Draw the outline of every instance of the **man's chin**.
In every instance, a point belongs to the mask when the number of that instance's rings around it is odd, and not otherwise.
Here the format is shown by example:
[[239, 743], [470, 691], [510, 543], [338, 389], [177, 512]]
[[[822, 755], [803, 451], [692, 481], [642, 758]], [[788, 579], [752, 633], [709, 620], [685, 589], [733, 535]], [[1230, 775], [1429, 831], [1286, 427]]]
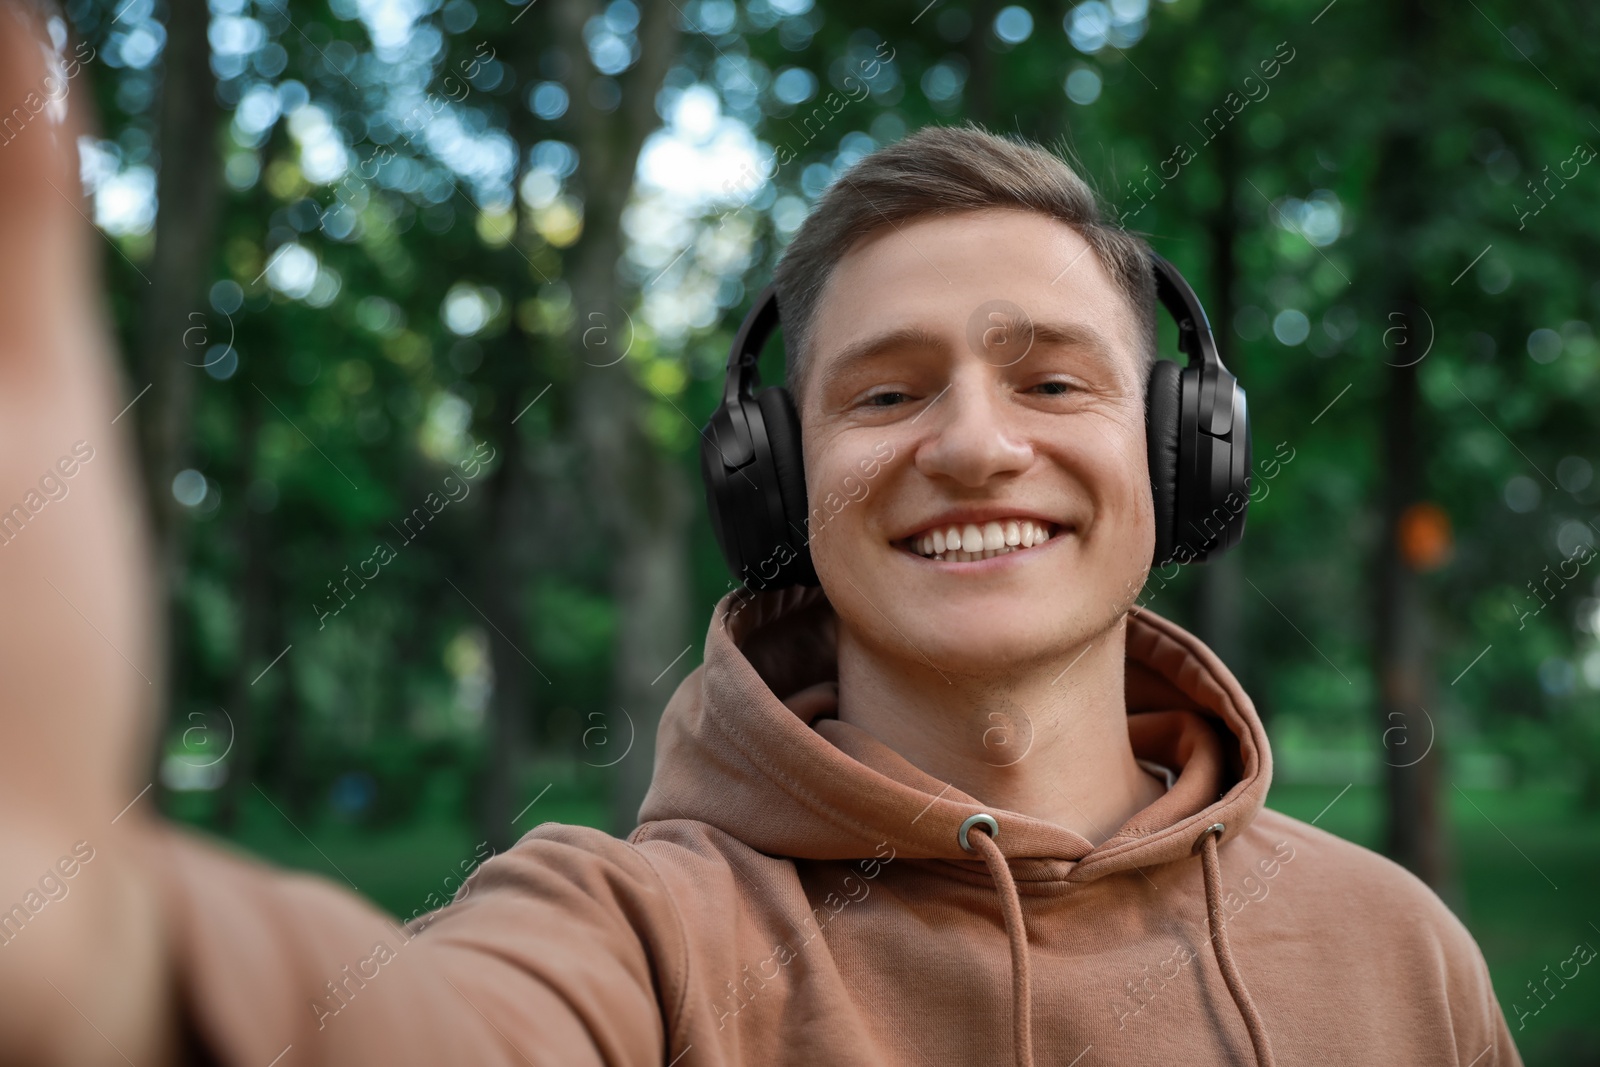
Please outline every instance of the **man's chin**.
[[1030, 610], [1018, 613], [1014, 603], [1009, 610], [993, 612], [959, 610], [949, 603], [931, 604], [922, 609], [902, 603], [880, 615], [869, 608], [869, 616], [858, 620], [859, 630], [872, 634], [879, 649], [903, 659], [907, 670], [932, 670], [943, 674], [1002, 675], [1046, 664], [1058, 655], [1065, 642], [1054, 637], [1061, 631], [1060, 621]]

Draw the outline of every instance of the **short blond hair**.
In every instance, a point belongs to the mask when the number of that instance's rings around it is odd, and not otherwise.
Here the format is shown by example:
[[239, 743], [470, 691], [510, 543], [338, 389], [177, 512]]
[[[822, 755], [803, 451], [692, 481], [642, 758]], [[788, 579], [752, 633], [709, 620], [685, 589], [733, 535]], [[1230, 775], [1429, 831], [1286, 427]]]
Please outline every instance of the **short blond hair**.
[[927, 126], [858, 160], [829, 187], [781, 256], [773, 274], [786, 352], [786, 384], [799, 404], [799, 393], [813, 359], [814, 320], [823, 289], [837, 262], [858, 242], [881, 228], [922, 216], [988, 208], [1018, 208], [1037, 212], [1072, 226], [1087, 241], [1127, 301], [1135, 317], [1133, 336], [1142, 339], [1137, 369], [1141, 391], [1156, 357], [1156, 290], [1147, 241], [1108, 218], [1095, 192], [1065, 160], [1035, 142], [989, 132], [970, 120], [959, 126]]

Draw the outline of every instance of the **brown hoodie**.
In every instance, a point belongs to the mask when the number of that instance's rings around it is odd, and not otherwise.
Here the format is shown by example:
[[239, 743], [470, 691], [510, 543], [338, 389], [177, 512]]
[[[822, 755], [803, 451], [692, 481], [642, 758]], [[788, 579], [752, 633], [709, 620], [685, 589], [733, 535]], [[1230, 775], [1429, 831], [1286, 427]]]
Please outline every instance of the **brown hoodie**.
[[[984, 804], [921, 772], [869, 734], [835, 719], [834, 613], [819, 588], [723, 598], [708, 630], [704, 663], [681, 682], [661, 720], [653, 783], [628, 841], [582, 827], [547, 822], [480, 867], [450, 905], [401, 927], [340, 887], [318, 878], [270, 871], [175, 830], [165, 865], [179, 986], [191, 1037], [218, 1062], [243, 1067], [365, 1064], [645, 1065], [1272, 1064], [1521, 1065], [1479, 951], [1467, 930], [1423, 883], [1391, 861], [1263, 806], [1272, 768], [1266, 737], [1250, 700], [1224, 665], [1190, 633], [1146, 610], [1128, 619], [1126, 697], [1135, 756], [1177, 772], [1169, 791], [1098, 846], [1052, 823]], [[963, 849], [962, 824], [986, 812], [999, 833], [971, 829]]]

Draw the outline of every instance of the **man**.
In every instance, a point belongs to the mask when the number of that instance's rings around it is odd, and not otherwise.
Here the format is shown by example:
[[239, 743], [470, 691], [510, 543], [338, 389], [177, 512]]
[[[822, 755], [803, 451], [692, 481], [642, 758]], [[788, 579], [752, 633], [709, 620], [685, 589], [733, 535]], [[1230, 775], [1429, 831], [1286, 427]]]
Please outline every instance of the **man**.
[[[1047, 152], [971, 129], [929, 129], [864, 158], [830, 189], [778, 267], [810, 499], [865, 485], [817, 527], [809, 546], [822, 586], [724, 597], [708, 627], [704, 662], [677, 688], [662, 718], [653, 784], [629, 839], [547, 822], [477, 870], [454, 904], [401, 928], [338, 884], [266, 868], [151, 818], [133, 771], [157, 688], [127, 667], [156, 661], [141, 535], [100, 305], [85, 286], [95, 240], [63, 194], [73, 189], [73, 114], [0, 151], [0, 291], [7, 327], [0, 357], [0, 491], [19, 494], [79, 436], [105, 444], [77, 476], [76, 515], [0, 548], [6, 745], [0, 747], [0, 888], [18, 900], [0, 948], [0, 1059], [28, 1063], [437, 1064], [1383, 1063], [1520, 1064], [1473, 939], [1428, 888], [1390, 861], [1264, 808], [1271, 752], [1248, 695], [1193, 635], [1135, 604], [1153, 553], [1152, 499], [1144, 444], [1143, 383], [1154, 352], [1153, 303], [1142, 243], [1101, 222], [1086, 186]], [[43, 75], [37, 28], [0, 11], [0, 99]], [[996, 300], [1023, 312], [1028, 326], [979, 314]]]

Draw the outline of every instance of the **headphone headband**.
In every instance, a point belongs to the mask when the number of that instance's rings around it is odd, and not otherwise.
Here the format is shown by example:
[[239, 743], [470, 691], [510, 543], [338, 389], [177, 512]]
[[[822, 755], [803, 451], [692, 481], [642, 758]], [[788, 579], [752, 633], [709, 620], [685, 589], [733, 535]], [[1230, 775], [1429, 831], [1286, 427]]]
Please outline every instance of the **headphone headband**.
[[765, 343], [780, 324], [776, 295], [776, 284], [769, 283], [758, 295], [752, 308], [742, 323], [731, 348], [723, 397], [724, 404], [731, 403], [740, 395], [750, 397], [759, 381], [758, 360]]

